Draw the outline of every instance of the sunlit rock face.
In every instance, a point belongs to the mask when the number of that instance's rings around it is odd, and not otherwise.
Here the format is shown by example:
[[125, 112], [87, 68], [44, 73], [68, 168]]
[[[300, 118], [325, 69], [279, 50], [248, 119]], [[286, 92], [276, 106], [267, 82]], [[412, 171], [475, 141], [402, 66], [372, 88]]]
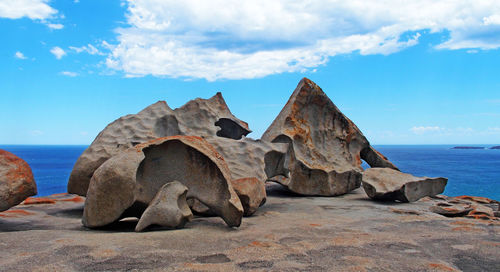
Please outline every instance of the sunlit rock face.
[[204, 137], [211, 136], [239, 139], [250, 133], [248, 124], [236, 118], [229, 110], [221, 94], [219, 93], [209, 99], [202, 99], [198, 98], [190, 101], [180, 108], [172, 110], [163, 100], [149, 106], [137, 114], [126, 115], [116, 120], [110, 124], [97, 136], [93, 142], [78, 159], [71, 173], [68, 183], [68, 192], [85, 196], [94, 171], [108, 159], [131, 147], [158, 138], [179, 135], [190, 135]]
[[359, 187], [361, 183], [362, 159], [372, 166], [398, 169], [383, 156], [369, 145], [368, 141], [354, 123], [343, 114], [339, 110], [327, 96], [320, 87], [305, 77], [298, 85], [285, 106], [271, 125], [262, 136], [261, 140], [276, 143], [289, 143], [288, 150], [280, 157], [279, 153], [270, 154], [269, 162], [279, 160], [281, 163], [272, 163], [276, 169], [268, 168], [269, 178], [282, 184], [294, 192], [306, 195], [313, 195], [332, 196], [344, 194]]
[[83, 225], [93, 228], [105, 226], [122, 218], [131, 216], [140, 218], [145, 210], [153, 201], [162, 187], [166, 184], [176, 181], [187, 187], [187, 193], [186, 198], [193, 198], [199, 201], [224, 220], [229, 227], [236, 227], [240, 225], [243, 214], [243, 207], [230, 182], [231, 176], [222, 156], [209, 144], [201, 138], [190, 136], [173, 136], [158, 139], [141, 144], [131, 148], [109, 159], [96, 170], [91, 180], [86, 199], [83, 218]]
[[0, 150], [0, 212], [8, 209], [20, 203], [30, 196], [37, 195], [37, 187], [30, 167], [24, 160], [9, 152], [4, 150]]

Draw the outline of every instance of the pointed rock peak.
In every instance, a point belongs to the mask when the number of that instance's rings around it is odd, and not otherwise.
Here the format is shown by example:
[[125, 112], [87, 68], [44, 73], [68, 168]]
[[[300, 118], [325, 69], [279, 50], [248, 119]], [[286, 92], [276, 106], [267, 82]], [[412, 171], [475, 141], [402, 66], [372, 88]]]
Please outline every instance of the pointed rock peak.
[[166, 102], [167, 101], [160, 100], [155, 103], [150, 105], [139, 112], [139, 114], [143, 112], [145, 112], [154, 109], [154, 110], [161, 109], [166, 109], [168, 111], [172, 111], [172, 110], [168, 105]]
[[291, 173], [288, 181], [280, 182], [296, 193], [312, 195], [336, 195], [343, 194], [359, 186], [361, 179], [362, 163], [361, 159], [365, 159], [371, 166], [387, 167], [396, 168], [386, 158], [372, 148], [368, 141], [354, 123], [341, 112], [317, 84], [305, 77], [299, 83], [285, 106], [261, 138], [264, 141], [290, 143], [290, 148], [283, 161], [287, 164], [282, 167]]

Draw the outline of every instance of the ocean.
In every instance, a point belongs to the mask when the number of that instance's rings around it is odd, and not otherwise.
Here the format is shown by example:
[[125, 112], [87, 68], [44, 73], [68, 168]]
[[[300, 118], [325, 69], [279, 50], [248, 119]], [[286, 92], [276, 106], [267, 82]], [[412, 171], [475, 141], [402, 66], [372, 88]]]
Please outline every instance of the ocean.
[[[480, 149], [452, 149], [452, 145], [380, 145], [374, 147], [391, 160], [402, 171], [418, 176], [424, 176], [435, 177], [440, 176], [449, 178], [444, 194], [449, 196], [468, 195], [481, 196], [500, 200], [500, 150]], [[22, 158], [30, 164], [38, 187], [38, 196], [44, 196], [57, 193], [66, 192], [67, 181], [73, 166], [77, 159], [87, 146], [56, 146], [0, 145], [0, 148], [11, 152]]]

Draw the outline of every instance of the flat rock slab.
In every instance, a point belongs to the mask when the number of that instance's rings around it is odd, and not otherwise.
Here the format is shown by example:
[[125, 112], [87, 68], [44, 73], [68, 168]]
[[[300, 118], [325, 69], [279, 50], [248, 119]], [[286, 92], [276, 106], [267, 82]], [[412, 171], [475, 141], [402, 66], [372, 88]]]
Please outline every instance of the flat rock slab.
[[444, 190], [447, 183], [447, 178], [438, 177], [440, 178], [418, 177], [388, 168], [369, 168], [363, 172], [363, 187], [367, 195], [371, 198], [378, 200], [397, 200], [403, 202], [413, 202], [427, 196], [434, 196], [442, 193]]
[[197, 217], [183, 229], [134, 233], [135, 221], [125, 220], [112, 227], [98, 231], [84, 228], [81, 223], [83, 202], [58, 201], [54, 204], [22, 205], [10, 210], [10, 217], [0, 212], [0, 271], [49, 271], [53, 270], [104, 271], [144, 270], [156, 271], [377, 271], [497, 271], [500, 264], [500, 225], [498, 221], [488, 221], [463, 218], [449, 218], [430, 212], [429, 208], [440, 200], [426, 198], [414, 203], [383, 203], [370, 201], [361, 189], [339, 197], [302, 197], [283, 191], [281, 187], [273, 184], [267, 187], [267, 203], [251, 217], [244, 218], [241, 227], [237, 229], [228, 228], [222, 219]]

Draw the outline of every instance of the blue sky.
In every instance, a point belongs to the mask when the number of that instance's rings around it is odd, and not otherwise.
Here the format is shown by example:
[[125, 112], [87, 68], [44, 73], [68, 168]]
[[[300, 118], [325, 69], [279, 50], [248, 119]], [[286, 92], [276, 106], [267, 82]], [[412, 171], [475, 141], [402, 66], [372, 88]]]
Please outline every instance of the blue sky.
[[125, 114], [134, 113], [159, 100], [165, 100], [173, 109], [196, 97], [208, 98], [220, 90], [233, 113], [241, 119], [247, 121], [254, 132], [249, 136], [258, 138], [277, 115], [302, 77], [307, 77], [316, 82], [348, 117], [353, 120], [373, 144], [500, 144], [500, 3], [496, 1], [413, 1], [272, 1], [169, 1], [150, 0], [104, 1], [91, 0], [69, 1], [22, 0], [12, 1], [0, 0], [0, 32], [3, 38], [0, 44], [0, 144], [89, 144], [107, 124]]

